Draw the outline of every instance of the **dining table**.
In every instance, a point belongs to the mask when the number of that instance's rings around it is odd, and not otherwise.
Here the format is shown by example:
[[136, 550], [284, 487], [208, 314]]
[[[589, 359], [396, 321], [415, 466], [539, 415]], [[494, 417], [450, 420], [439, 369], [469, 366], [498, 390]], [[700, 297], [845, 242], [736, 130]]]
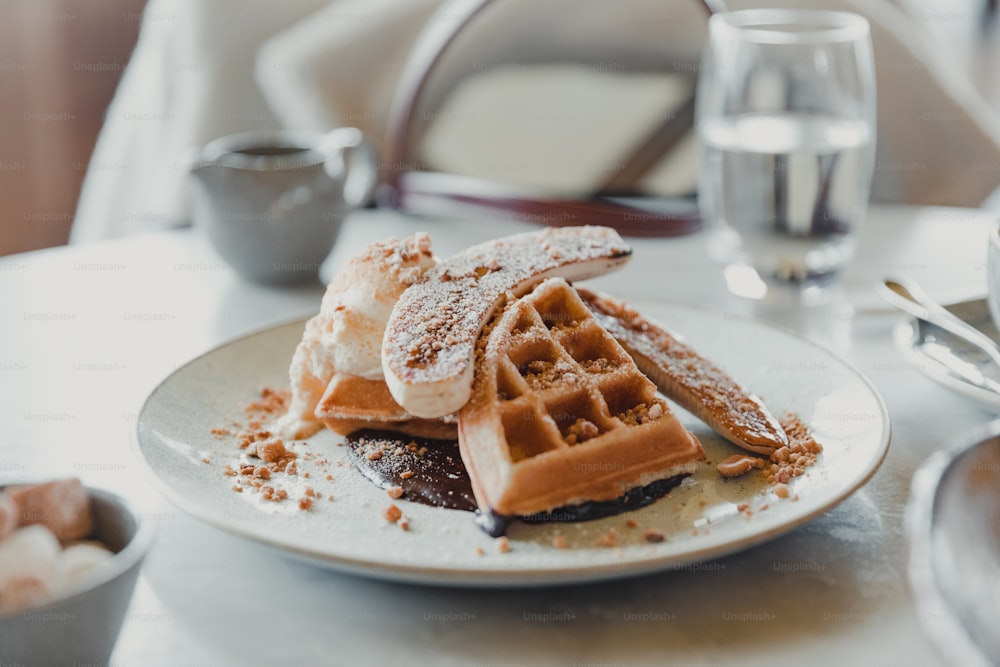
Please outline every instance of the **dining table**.
[[349, 213], [317, 282], [288, 288], [245, 283], [226, 265], [198, 226], [0, 257], [0, 420], [7, 432], [0, 440], [0, 482], [72, 476], [131, 498], [156, 532], [110, 663], [118, 667], [248, 665], [550, 665], [606, 667], [632, 665], [834, 665], [879, 666], [944, 664], [922, 629], [907, 581], [906, 510], [914, 471], [930, 456], [995, 417], [988, 409], [934, 382], [900, 352], [894, 332], [904, 316], [879, 298], [875, 288], [884, 275], [912, 276], [942, 303], [985, 296], [987, 238], [998, 214], [974, 209], [872, 205], [857, 250], [831, 305], [769, 312], [728, 295], [720, 267], [708, 258], [701, 235], [627, 239], [635, 251], [628, 269], [592, 280], [594, 286], [638, 302], [676, 303], [758, 319], [826, 347], [868, 379], [883, 399], [891, 422], [891, 444], [882, 465], [865, 485], [827, 512], [773, 539], [713, 560], [638, 576], [556, 586], [474, 587], [401, 583], [322, 567], [203, 523], [161, 496], [137, 450], [136, 420], [144, 400], [158, 383], [196, 356], [229, 340], [318, 312], [326, 280], [369, 241], [426, 230], [441, 258], [497, 236], [538, 228], [536, 224], [506, 218], [458, 219], [407, 216], [391, 210], [367, 209]]

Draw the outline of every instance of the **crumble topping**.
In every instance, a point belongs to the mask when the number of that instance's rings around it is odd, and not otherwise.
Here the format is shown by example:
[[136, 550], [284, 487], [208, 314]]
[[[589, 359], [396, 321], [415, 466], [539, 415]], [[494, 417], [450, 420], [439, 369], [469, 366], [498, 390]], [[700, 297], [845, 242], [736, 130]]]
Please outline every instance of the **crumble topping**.
[[[472, 362], [475, 344], [485, 318], [503, 299], [510, 290], [532, 278], [568, 265], [599, 261], [624, 261], [632, 251], [612, 230], [596, 226], [568, 229], [550, 229], [513, 236], [471, 247], [426, 272], [419, 281], [405, 292], [397, 304], [386, 330], [385, 340], [390, 343], [382, 351], [386, 369], [406, 383], [431, 383], [459, 377]], [[447, 345], [433, 345], [445, 341]]]
[[[289, 391], [265, 387], [260, 390], [259, 397], [242, 407], [245, 422], [233, 421], [225, 428], [213, 428], [210, 433], [219, 439], [228, 440], [236, 445], [236, 450], [241, 453], [240, 460], [224, 464], [222, 471], [223, 476], [235, 478], [231, 488], [234, 493], [243, 493], [248, 490], [268, 502], [281, 503], [295, 494], [294, 501], [300, 510], [310, 510], [320, 495], [307, 488], [303, 496], [291, 483], [291, 479], [297, 479], [300, 473], [299, 453], [292, 446], [305, 446], [304, 441], [294, 445], [275, 435], [264, 425], [286, 413], [290, 395]], [[324, 459], [316, 460], [312, 453], [305, 453], [302, 458], [324, 465], [328, 462]], [[303, 470], [301, 477], [308, 478], [310, 472]], [[204, 463], [211, 463], [209, 457], [203, 456]]]
[[765, 463], [764, 459], [747, 454], [734, 454], [724, 459], [717, 465], [717, 469], [722, 476], [729, 478], [737, 477], [747, 473], [754, 469], [760, 469], [764, 467]]
[[391, 504], [382, 510], [382, 516], [391, 523], [396, 523], [402, 518], [403, 514], [400, 508], [396, 504]]
[[735, 454], [726, 458], [716, 466], [720, 474], [727, 478], [737, 477], [759, 468], [763, 478], [776, 487], [775, 492], [780, 498], [788, 498], [788, 490], [785, 485], [793, 478], [803, 475], [807, 469], [815, 464], [822, 448], [799, 417], [793, 414], [788, 414], [779, 422], [788, 439], [788, 445], [777, 449], [766, 459], [745, 453]]
[[594, 541], [597, 546], [609, 548], [621, 546], [620, 535], [615, 528], [610, 528], [606, 533], [600, 536]]
[[643, 539], [648, 543], [661, 543], [666, 541], [666, 536], [662, 531], [652, 528], [644, 530]]

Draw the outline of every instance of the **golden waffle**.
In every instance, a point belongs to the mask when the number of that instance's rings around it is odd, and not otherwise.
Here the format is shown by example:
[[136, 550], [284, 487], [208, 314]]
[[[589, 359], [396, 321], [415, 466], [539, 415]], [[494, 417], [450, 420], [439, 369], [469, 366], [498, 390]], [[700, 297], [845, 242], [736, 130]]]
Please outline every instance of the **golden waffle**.
[[696, 438], [686, 431], [630, 357], [598, 323], [572, 287], [562, 279], [549, 279], [522, 298], [510, 302], [482, 335], [477, 346], [472, 398], [459, 414], [459, 443], [480, 508], [501, 515], [528, 515], [589, 501], [614, 500], [632, 489], [663, 479], [692, 473], [705, 454]]
[[386, 429], [426, 438], [450, 439], [456, 436], [454, 418], [432, 420], [412, 417], [396, 403], [383, 380], [372, 380], [353, 375], [338, 374], [333, 377], [316, 407], [315, 414], [328, 429], [343, 436], [360, 429]]

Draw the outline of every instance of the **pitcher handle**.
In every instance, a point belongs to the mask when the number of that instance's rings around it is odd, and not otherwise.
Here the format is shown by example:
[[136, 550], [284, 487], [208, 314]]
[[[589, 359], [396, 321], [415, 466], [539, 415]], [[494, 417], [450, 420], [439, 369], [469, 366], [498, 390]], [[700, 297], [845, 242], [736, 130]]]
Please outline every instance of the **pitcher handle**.
[[325, 135], [323, 142], [323, 151], [327, 155], [324, 167], [331, 178], [339, 179], [343, 173], [344, 181], [343, 200], [349, 208], [357, 208], [365, 206], [371, 201], [378, 179], [377, 157], [374, 148], [364, 137], [359, 129], [351, 127], [336, 128]]

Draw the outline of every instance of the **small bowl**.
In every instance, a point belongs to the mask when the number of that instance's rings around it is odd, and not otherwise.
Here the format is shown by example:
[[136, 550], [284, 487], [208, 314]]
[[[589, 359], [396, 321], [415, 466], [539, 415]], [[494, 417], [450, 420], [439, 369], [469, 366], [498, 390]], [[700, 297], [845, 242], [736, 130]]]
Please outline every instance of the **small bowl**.
[[15, 664], [23, 666], [65, 664], [108, 664], [130, 601], [142, 562], [152, 541], [152, 531], [126, 501], [111, 492], [87, 487], [95, 527], [90, 538], [98, 540], [114, 552], [114, 556], [96, 572], [85, 588], [43, 604], [0, 614], [0, 665]]
[[1000, 541], [1000, 423], [999, 419], [959, 440], [956, 447], [938, 452], [929, 458], [915, 474], [906, 513], [906, 522], [910, 545], [908, 570], [910, 586], [922, 627], [941, 653], [950, 663], [963, 666], [1000, 664]]

